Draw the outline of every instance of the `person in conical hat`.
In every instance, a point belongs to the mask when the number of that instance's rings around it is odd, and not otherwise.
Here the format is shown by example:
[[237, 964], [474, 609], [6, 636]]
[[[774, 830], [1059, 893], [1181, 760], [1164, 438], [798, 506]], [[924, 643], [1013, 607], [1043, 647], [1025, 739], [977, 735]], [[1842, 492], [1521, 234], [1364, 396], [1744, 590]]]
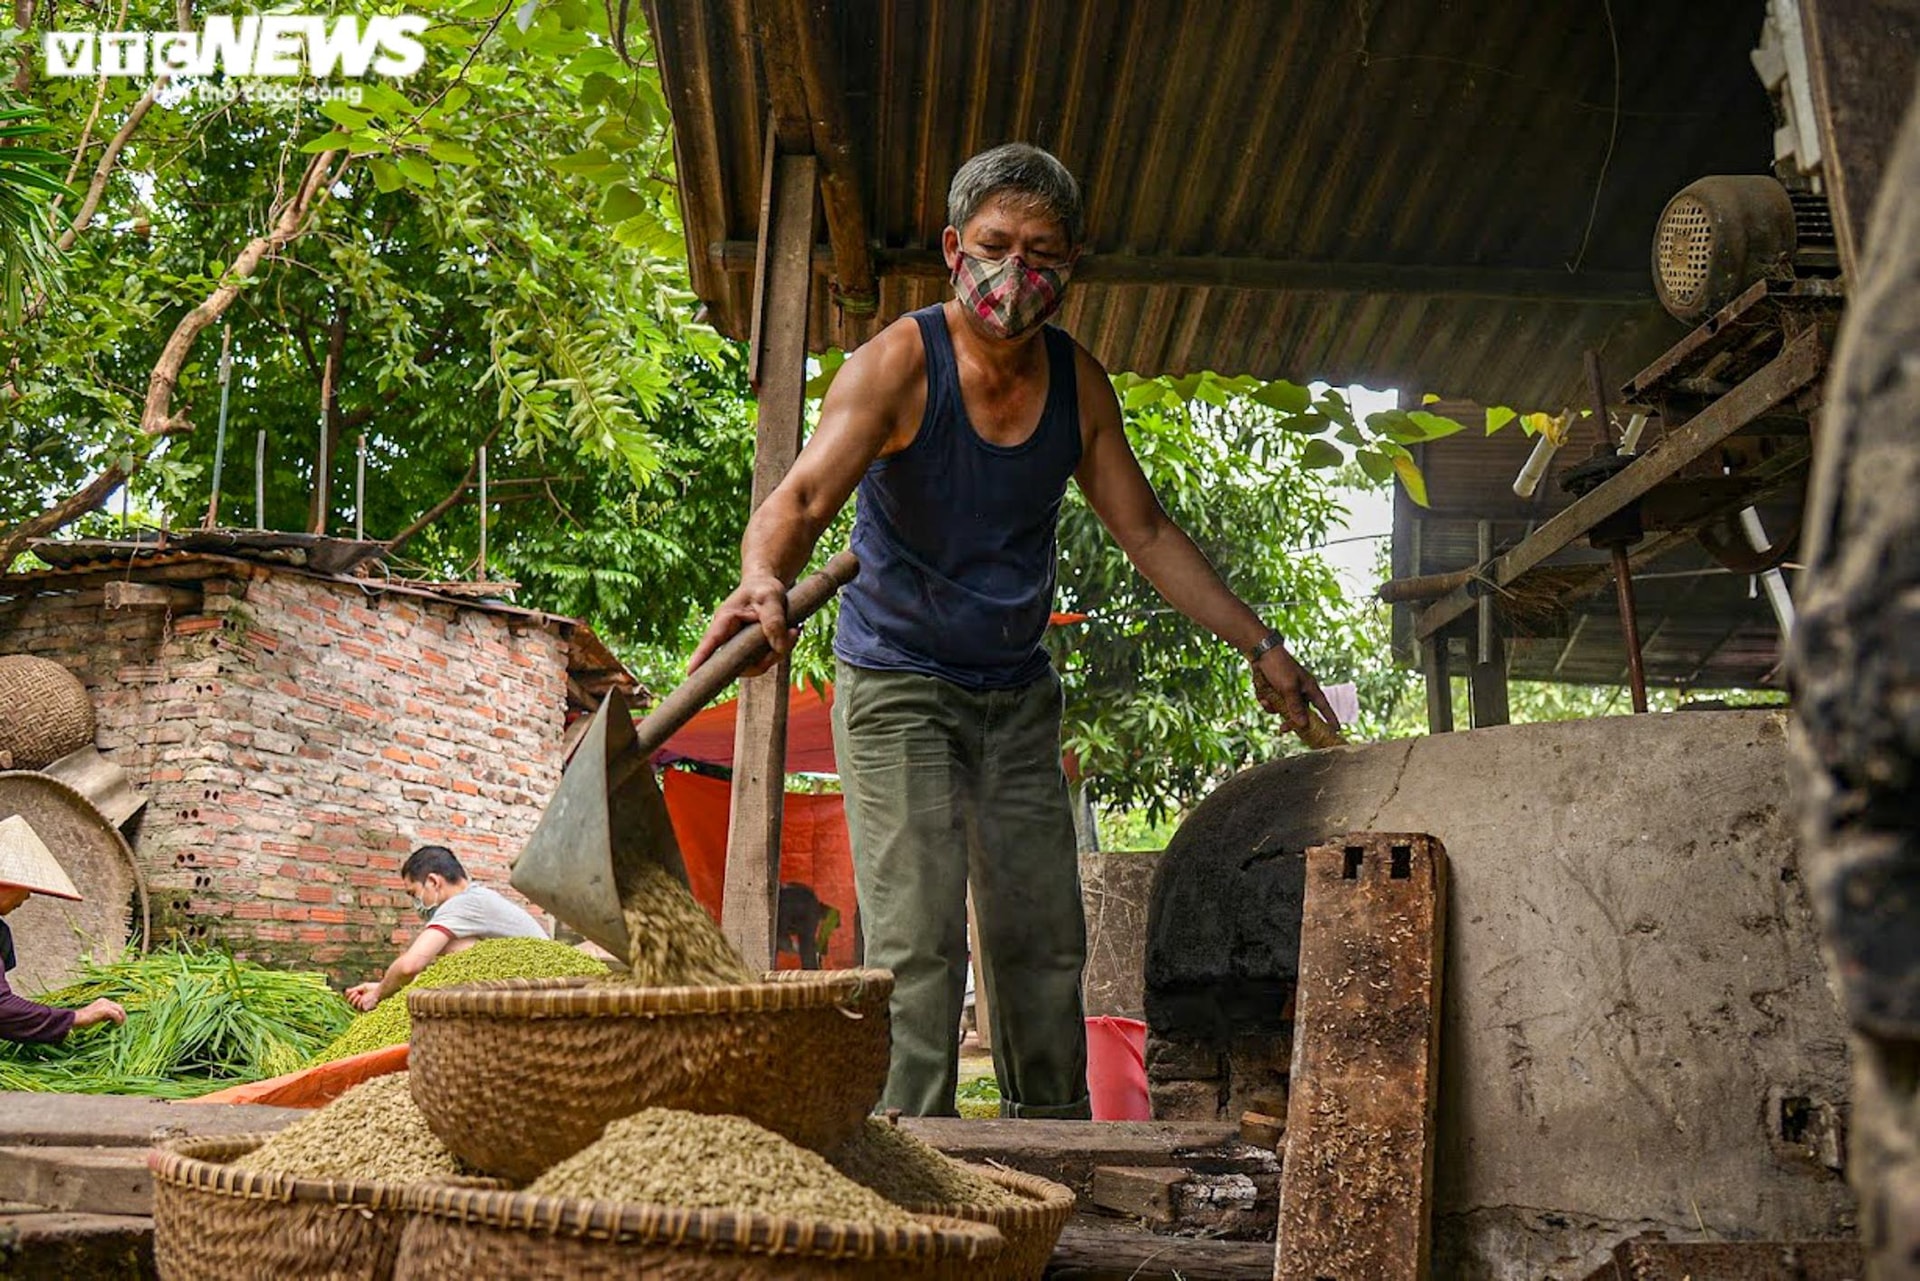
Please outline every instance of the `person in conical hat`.
[[[73, 1029], [109, 1021], [119, 1025], [125, 1021], [126, 1012], [118, 1003], [102, 998], [77, 1011], [47, 1007], [14, 994], [4, 976], [17, 963], [12, 938], [4, 919], [0, 919], [0, 1040], [20, 1042], [50, 1043], [62, 1041]], [[14, 911], [35, 893], [76, 901], [82, 897], [50, 851], [24, 817], [17, 815], [0, 820], [0, 918]]]

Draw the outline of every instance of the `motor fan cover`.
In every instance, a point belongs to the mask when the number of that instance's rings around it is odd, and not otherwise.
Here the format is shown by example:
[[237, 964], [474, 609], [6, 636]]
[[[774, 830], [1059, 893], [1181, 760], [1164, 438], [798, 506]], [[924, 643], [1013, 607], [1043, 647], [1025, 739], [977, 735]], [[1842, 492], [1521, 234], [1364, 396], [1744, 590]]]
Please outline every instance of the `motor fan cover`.
[[1790, 276], [1797, 239], [1793, 204], [1785, 188], [1774, 177], [1747, 175], [1723, 175], [1703, 178], [1686, 187], [1669, 201], [1657, 222], [1652, 255], [1654, 283], [1661, 303], [1676, 319], [1695, 325], [1728, 303], [1756, 281], [1773, 275]]

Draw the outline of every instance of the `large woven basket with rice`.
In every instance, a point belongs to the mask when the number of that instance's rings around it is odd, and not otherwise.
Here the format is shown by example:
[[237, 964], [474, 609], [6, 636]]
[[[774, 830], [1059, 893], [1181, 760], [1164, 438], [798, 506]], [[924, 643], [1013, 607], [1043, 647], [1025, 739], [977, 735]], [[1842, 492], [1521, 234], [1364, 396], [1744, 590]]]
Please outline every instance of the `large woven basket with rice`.
[[775, 1281], [894, 1281], [900, 1277], [961, 1281], [991, 1275], [1004, 1240], [990, 1225], [930, 1217], [908, 1228], [810, 1220], [756, 1213], [692, 1209], [445, 1188], [418, 1188], [404, 1199], [410, 1214], [394, 1274], [397, 1281], [508, 1276], [520, 1281], [607, 1281], [642, 1276], [660, 1281]]
[[964, 1163], [967, 1169], [1018, 1197], [1021, 1203], [1012, 1206], [942, 1205], [913, 1205], [905, 1207], [917, 1215], [974, 1221], [994, 1226], [1006, 1240], [1000, 1254], [974, 1274], [982, 1281], [1031, 1281], [1042, 1276], [1076, 1201], [1071, 1188], [1037, 1176], [993, 1166]]
[[644, 988], [582, 978], [503, 980], [409, 993], [412, 1036], [409, 1059], [414, 1100], [441, 1142], [471, 1166], [524, 1183], [597, 1140], [606, 1124], [652, 1106], [745, 1117], [817, 1152], [834, 1145], [857, 1129], [879, 1098], [888, 1069], [890, 972], [859, 970], [794, 974], [738, 986]]
[[[385, 1281], [392, 1277], [407, 1213], [401, 1206], [406, 1187], [389, 1183], [306, 1179], [236, 1168], [229, 1164], [274, 1137], [267, 1133], [171, 1140], [149, 1154], [148, 1164], [154, 1175], [154, 1256], [162, 1281]], [[506, 1186], [497, 1180], [448, 1178], [445, 1187], [497, 1190]]]

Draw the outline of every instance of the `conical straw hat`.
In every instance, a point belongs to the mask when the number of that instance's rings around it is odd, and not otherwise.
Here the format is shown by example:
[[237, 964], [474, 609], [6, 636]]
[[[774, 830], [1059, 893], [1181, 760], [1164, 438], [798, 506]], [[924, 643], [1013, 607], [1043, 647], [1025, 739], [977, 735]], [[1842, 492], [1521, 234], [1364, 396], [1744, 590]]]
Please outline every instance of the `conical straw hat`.
[[15, 815], [0, 821], [0, 884], [23, 888], [38, 894], [78, 901], [82, 897], [48, 848], [23, 816]]

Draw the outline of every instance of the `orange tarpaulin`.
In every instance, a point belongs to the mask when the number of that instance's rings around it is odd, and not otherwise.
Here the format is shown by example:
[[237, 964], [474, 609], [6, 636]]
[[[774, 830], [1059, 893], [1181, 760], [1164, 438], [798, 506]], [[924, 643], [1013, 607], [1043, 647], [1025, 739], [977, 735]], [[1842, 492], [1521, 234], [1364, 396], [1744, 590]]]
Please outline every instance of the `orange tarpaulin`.
[[231, 1087], [191, 1100], [200, 1103], [263, 1104], [297, 1108], [319, 1108], [354, 1086], [383, 1075], [406, 1070], [408, 1062], [408, 1046], [403, 1044], [370, 1051], [262, 1081]]
[[[830, 715], [833, 693], [830, 682], [819, 693], [807, 686], [795, 686], [789, 694], [787, 773], [836, 773]], [[685, 759], [728, 767], [733, 763], [738, 703], [736, 698], [701, 711], [669, 739], [654, 759], [662, 763]]]
[[[787, 794], [784, 799], [780, 873], [782, 885], [797, 884], [810, 888], [824, 907], [836, 909], [840, 917], [821, 962], [824, 968], [850, 968], [855, 964], [854, 943], [855, 891], [850, 847], [840, 795]], [[663, 791], [694, 895], [718, 920], [724, 896], [725, 862], [731, 788], [729, 782], [671, 768], [664, 775]], [[797, 954], [783, 952], [778, 960], [782, 968], [794, 968], [799, 962]]]

